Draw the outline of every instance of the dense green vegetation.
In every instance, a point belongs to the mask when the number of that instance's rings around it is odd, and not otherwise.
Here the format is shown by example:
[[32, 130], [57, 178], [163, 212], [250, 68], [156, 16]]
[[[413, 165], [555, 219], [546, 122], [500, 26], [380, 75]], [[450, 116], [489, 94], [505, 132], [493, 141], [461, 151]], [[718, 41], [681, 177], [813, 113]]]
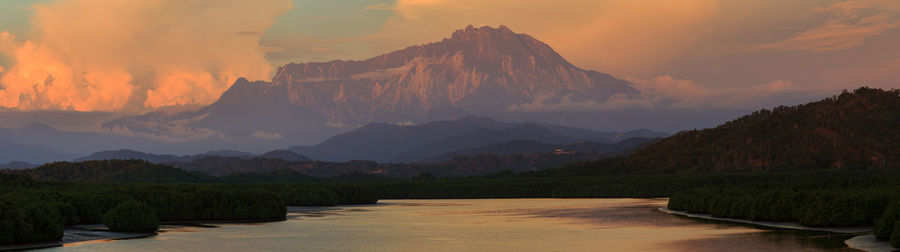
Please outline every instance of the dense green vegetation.
[[898, 246], [900, 230], [895, 227], [900, 223], [900, 173], [876, 171], [821, 171], [798, 173], [794, 175], [775, 174], [771, 181], [762, 181], [749, 183], [711, 184], [687, 190], [681, 190], [671, 195], [668, 206], [672, 209], [698, 213], [710, 214], [717, 217], [738, 218], [765, 221], [791, 221], [810, 226], [875, 226], [874, 233], [880, 239], [890, 239], [894, 246]]
[[63, 227], [69, 225], [102, 223], [112, 230], [129, 231], [155, 231], [159, 222], [274, 220], [285, 219], [287, 205], [323, 205], [376, 203], [377, 198], [371, 190], [362, 187], [339, 184], [219, 184], [203, 183], [181, 184], [148, 184], [130, 183], [126, 184], [83, 182], [39, 182], [18, 174], [0, 174], [0, 244], [59, 240], [62, 236]]
[[159, 221], [157, 215], [151, 207], [144, 203], [133, 200], [129, 200], [118, 204], [116, 207], [110, 210], [103, 215], [103, 224], [111, 230], [118, 231], [147, 232], [157, 231], [159, 225]]
[[766, 221], [795, 221], [808, 226], [863, 226], [872, 225], [874, 220], [881, 217], [885, 210], [887, 204], [897, 196], [897, 188], [849, 190], [799, 190], [714, 187], [685, 191], [677, 193], [670, 197], [669, 207], [673, 209], [701, 213], [705, 213], [720, 217], [739, 218]]
[[35, 180], [45, 181], [112, 182], [178, 183], [215, 181], [213, 177], [199, 172], [189, 172], [166, 165], [156, 164], [141, 160], [105, 160], [76, 162], [58, 162], [46, 164], [33, 169], [12, 171], [30, 177]]
[[63, 237], [63, 218], [58, 209], [53, 203], [43, 202], [23, 202], [12, 199], [8, 197], [0, 197], [0, 244], [5, 243], [20, 243], [53, 240], [57, 240]]
[[893, 186], [859, 189], [805, 189], [733, 187], [707, 187], [675, 193], [669, 200], [669, 208], [696, 213], [704, 213], [719, 217], [738, 218], [766, 221], [792, 221], [811, 226], [864, 226], [875, 225], [873, 232], [879, 239], [890, 240], [892, 246], [900, 247], [900, 187]]
[[885, 210], [883, 214], [875, 223], [874, 235], [880, 239], [885, 240], [889, 240], [892, 246], [896, 247], [900, 247], [900, 201], [894, 200]]

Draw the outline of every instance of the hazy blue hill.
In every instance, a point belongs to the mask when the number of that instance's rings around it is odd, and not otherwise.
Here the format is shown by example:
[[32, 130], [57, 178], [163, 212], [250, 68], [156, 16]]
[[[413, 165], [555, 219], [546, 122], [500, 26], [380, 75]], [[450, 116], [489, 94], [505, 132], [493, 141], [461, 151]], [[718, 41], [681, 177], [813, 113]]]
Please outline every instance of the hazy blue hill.
[[211, 181], [212, 177], [201, 173], [192, 173], [166, 165], [152, 163], [142, 160], [104, 160], [77, 162], [59, 162], [49, 163], [32, 169], [20, 170], [16, 173], [24, 174], [36, 180], [49, 181], [78, 181], [101, 182], [143, 182], [162, 183], [195, 182]]
[[580, 141], [602, 142], [609, 143], [616, 142], [621, 133], [603, 132], [559, 126], [552, 126], [530, 123], [513, 123], [501, 122], [485, 117], [465, 117], [457, 120], [432, 122], [420, 125], [404, 126], [390, 124], [374, 123], [350, 132], [332, 137], [317, 145], [309, 146], [295, 146], [288, 149], [294, 152], [302, 154], [315, 160], [331, 161], [368, 160], [383, 162], [415, 162], [438, 155], [465, 149], [481, 147], [518, 140], [526, 140], [551, 144], [574, 143]]
[[93, 153], [88, 156], [75, 159], [75, 162], [100, 160], [129, 159], [136, 159], [148, 161], [154, 163], [158, 163], [182, 161], [185, 159], [179, 156], [147, 153], [126, 149], [122, 149], [120, 150], [104, 151]]
[[412, 126], [403, 126], [381, 123], [371, 123], [365, 126], [347, 133], [332, 137], [319, 144], [312, 146], [295, 146], [288, 149], [292, 151], [302, 154], [316, 160], [333, 161], [346, 161], [355, 159], [379, 161], [389, 161], [397, 155], [411, 151], [431, 143], [467, 133], [477, 129], [488, 128], [492, 129], [509, 127], [508, 124], [497, 122], [487, 118], [466, 117], [455, 121], [441, 121]]
[[72, 159], [76, 155], [58, 153], [42, 145], [36, 144], [25, 144], [1, 138], [0, 139], [0, 163], [7, 163], [16, 161], [30, 163], [40, 163]]
[[135, 159], [148, 161], [152, 163], [164, 163], [168, 164], [187, 163], [199, 159], [207, 158], [211, 157], [216, 158], [223, 158], [239, 160], [243, 160], [256, 158], [271, 159], [280, 159], [286, 161], [309, 161], [310, 159], [302, 155], [286, 150], [275, 150], [259, 155], [247, 152], [243, 152], [230, 150], [224, 150], [210, 151], [202, 154], [181, 156], [149, 153], [127, 149], [104, 151], [93, 153], [91, 155], [75, 159], [75, 162], [101, 160], [124, 160]]
[[256, 154], [248, 152], [229, 150], [218, 150], [214, 151], [209, 151], [201, 155], [217, 156], [226, 157], [252, 158], [256, 156]]
[[479, 156], [484, 155], [507, 156], [540, 153], [552, 153], [559, 148], [564, 151], [581, 152], [597, 152], [605, 155], [612, 156], [624, 155], [636, 149], [651, 143], [655, 139], [639, 138], [631, 138], [620, 142], [612, 144], [589, 142], [583, 142], [567, 144], [548, 144], [526, 140], [519, 140], [479, 147], [475, 148], [463, 149], [427, 158], [418, 162], [423, 163], [435, 163], [448, 161], [461, 156]]
[[[527, 124], [521, 126], [497, 130], [493, 129], [478, 129], [461, 135], [448, 138], [437, 142], [431, 143], [408, 153], [405, 153], [393, 158], [393, 161], [400, 162], [416, 162], [428, 157], [461, 150], [488, 146], [500, 143], [505, 143], [518, 140], [531, 141], [540, 143], [555, 144], [569, 143], [578, 141], [579, 139], [565, 135], [560, 134], [545, 128], [535, 125]], [[526, 152], [529, 153], [538, 153], [536, 152]], [[514, 153], [517, 154], [525, 154], [523, 153]]]
[[11, 170], [26, 169], [33, 168], [39, 166], [39, 165], [29, 163], [14, 161], [4, 164], [0, 164], [0, 169], [7, 169]]
[[259, 155], [260, 158], [271, 159], [277, 159], [281, 160], [294, 162], [307, 161], [312, 161], [308, 157], [298, 154], [288, 150], [273, 150]]

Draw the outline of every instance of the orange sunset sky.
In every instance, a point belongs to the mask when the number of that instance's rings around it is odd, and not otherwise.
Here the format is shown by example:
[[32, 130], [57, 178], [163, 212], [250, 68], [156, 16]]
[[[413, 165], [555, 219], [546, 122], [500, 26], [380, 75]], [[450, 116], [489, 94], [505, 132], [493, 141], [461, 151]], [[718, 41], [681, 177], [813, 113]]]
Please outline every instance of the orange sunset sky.
[[0, 108], [24, 110], [68, 110], [137, 113], [168, 106], [203, 105], [213, 102], [239, 77], [267, 81], [279, 65], [292, 62], [364, 59], [412, 45], [437, 41], [468, 25], [505, 25], [519, 33], [527, 33], [551, 46], [576, 66], [606, 73], [632, 82], [643, 95], [675, 100], [670, 105], [697, 109], [748, 108], [797, 103], [863, 85], [885, 88], [897, 88], [900, 77], [900, 0], [762, 0], [754, 1], [732, 0], [565, 0], [549, 1], [417, 0], [377, 1], [203, 0], [191, 1], [169, 0], [124, 1], [85, 0], [0, 1]]

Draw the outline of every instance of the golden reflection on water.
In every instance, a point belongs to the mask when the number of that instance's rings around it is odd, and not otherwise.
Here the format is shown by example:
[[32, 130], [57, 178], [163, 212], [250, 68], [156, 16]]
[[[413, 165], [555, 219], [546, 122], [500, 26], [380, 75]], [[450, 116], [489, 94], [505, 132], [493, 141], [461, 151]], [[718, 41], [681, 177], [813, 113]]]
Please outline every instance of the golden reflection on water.
[[98, 240], [93, 240], [70, 243], [67, 243], [63, 244], [63, 247], [69, 247], [88, 244], [104, 243], [114, 241], [113, 239], [100, 239]]
[[655, 210], [666, 205], [666, 199], [479, 199], [475, 200], [384, 200], [375, 205], [365, 206], [306, 208], [292, 208], [287, 221], [257, 225], [235, 224], [221, 224], [219, 228], [192, 229], [196, 232], [167, 232], [150, 238], [85, 244], [57, 249], [95, 251], [148, 251], [171, 250], [212, 251], [335, 251], [629, 251], [849, 251], [841, 246], [843, 240], [849, 238], [821, 233], [778, 230], [765, 230], [752, 227], [697, 220], [667, 214]]

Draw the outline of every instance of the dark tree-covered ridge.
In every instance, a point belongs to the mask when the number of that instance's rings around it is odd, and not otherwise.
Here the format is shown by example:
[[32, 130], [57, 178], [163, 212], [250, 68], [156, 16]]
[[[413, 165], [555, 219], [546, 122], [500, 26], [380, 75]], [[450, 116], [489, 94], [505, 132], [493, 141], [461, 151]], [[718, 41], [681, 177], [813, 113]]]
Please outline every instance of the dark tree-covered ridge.
[[705, 171], [762, 171], [828, 169], [887, 169], [900, 165], [900, 91], [875, 89], [863, 87], [851, 92], [847, 92], [815, 102], [790, 107], [780, 106], [770, 110], [764, 109], [726, 123], [712, 129], [684, 131], [631, 153], [617, 165], [629, 171], [652, 172]]

